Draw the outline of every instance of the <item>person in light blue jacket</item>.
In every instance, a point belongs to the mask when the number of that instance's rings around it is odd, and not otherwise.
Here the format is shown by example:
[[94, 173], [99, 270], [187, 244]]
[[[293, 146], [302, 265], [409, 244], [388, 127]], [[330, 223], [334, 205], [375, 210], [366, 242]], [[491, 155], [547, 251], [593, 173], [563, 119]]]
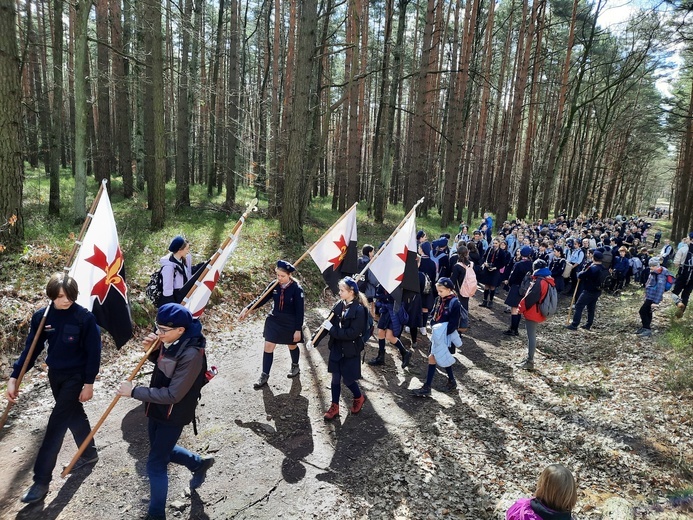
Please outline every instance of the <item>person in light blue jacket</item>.
[[654, 257], [649, 260], [650, 275], [645, 285], [645, 299], [639, 311], [642, 327], [635, 333], [641, 337], [648, 337], [652, 335], [651, 325], [653, 314], [653, 307], [661, 303], [665, 290], [666, 280], [669, 273], [668, 270], [660, 265], [660, 261], [658, 257]]

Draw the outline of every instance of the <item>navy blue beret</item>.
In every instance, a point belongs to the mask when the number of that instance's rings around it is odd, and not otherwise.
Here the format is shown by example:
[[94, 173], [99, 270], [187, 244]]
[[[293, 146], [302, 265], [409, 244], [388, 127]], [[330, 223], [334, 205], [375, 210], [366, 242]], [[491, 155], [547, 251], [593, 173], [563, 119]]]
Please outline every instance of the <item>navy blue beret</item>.
[[451, 290], [454, 290], [454, 285], [450, 278], [446, 277], [440, 277], [436, 283], [436, 284]]
[[417, 240], [419, 240], [426, 234], [424, 230], [419, 230], [416, 236]]
[[175, 253], [177, 252], [184, 247], [185, 243], [185, 239], [181, 236], [179, 235], [175, 237], [174, 237], [170, 244], [168, 248], [170, 252]]
[[689, 235], [689, 239], [693, 240], [693, 232], [690, 232]]
[[278, 269], [282, 269], [288, 273], [292, 273], [296, 271], [296, 268], [290, 263], [284, 260], [279, 260], [277, 261], [276, 266]]
[[192, 324], [193, 320], [193, 316], [187, 308], [177, 303], [168, 303], [163, 305], [158, 309], [156, 321], [159, 325], [176, 328], [177, 327], [182, 327], [186, 328]]
[[533, 249], [529, 246], [523, 246], [520, 251], [521, 256], [523, 257], [527, 257], [527, 258], [531, 256], [533, 252]]
[[448, 240], [445, 238], [440, 238], [434, 241], [433, 240], [432, 246], [433, 248], [440, 249], [444, 248], [448, 246]]
[[356, 294], [359, 292], [358, 285], [356, 281], [352, 278], [352, 277], [348, 276], [342, 279], [342, 282], [352, 289], [352, 291]]
[[430, 255], [431, 251], [431, 243], [427, 241], [420, 243], [421, 250], [426, 256]]

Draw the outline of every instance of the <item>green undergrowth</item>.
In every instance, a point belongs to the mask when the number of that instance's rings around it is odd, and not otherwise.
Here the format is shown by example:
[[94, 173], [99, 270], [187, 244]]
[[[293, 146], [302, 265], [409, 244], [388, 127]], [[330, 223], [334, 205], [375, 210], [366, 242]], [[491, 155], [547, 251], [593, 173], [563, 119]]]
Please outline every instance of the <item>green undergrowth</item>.
[[668, 370], [669, 376], [667, 380], [667, 384], [671, 390], [693, 389], [693, 321], [691, 318], [690, 313], [686, 313], [682, 319], [676, 319], [674, 316], [674, 309], [670, 309], [670, 325], [664, 333], [660, 341], [663, 346], [672, 350], [668, 365]]

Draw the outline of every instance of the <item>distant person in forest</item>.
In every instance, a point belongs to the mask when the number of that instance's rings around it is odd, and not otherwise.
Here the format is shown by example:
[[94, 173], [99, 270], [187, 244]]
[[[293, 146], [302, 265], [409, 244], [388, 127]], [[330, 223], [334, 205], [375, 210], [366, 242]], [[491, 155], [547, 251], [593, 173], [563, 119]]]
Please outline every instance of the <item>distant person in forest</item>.
[[545, 261], [541, 259], [537, 259], [533, 263], [532, 281], [527, 292], [520, 302], [518, 311], [525, 319], [528, 343], [528, 352], [526, 357], [516, 365], [523, 370], [534, 370], [534, 357], [536, 346], [537, 327], [539, 323], [543, 323], [547, 319], [541, 312], [539, 305], [547, 295], [550, 286], [555, 286], [555, 282]]
[[674, 262], [675, 267], [677, 270], [677, 275], [675, 284], [672, 290], [672, 297], [677, 306], [676, 317], [681, 319], [689, 302], [690, 295], [693, 290], [693, 232], [691, 232], [687, 238], [687, 242], [677, 252]]
[[[46, 285], [46, 294], [52, 303], [47, 312], [44, 326], [39, 331], [39, 325], [46, 311], [45, 307], [33, 314], [24, 350], [14, 365], [5, 394], [9, 402], [16, 403], [19, 395], [17, 381], [34, 339], [38, 336], [35, 348], [27, 366], [31, 368], [43, 349], [47, 346], [48, 379], [55, 402], [34, 465], [34, 483], [21, 498], [21, 502], [30, 503], [41, 501], [48, 493], [53, 471], [68, 428], [79, 448], [92, 430], [82, 404], [92, 399], [94, 382], [100, 368], [101, 344], [100, 332], [93, 314], [76, 303], [78, 292], [77, 282], [71, 277], [62, 273], [54, 273]], [[92, 438], [83, 454], [73, 467], [73, 471], [98, 461], [98, 454]]]
[[506, 520], [570, 520], [572, 511], [577, 501], [577, 488], [575, 480], [571, 472], [564, 466], [560, 464], [551, 464], [544, 469], [538, 480], [536, 490], [533, 498], [523, 498], [516, 501], [508, 510], [506, 514]]
[[593, 252], [592, 263], [577, 275], [583, 289], [580, 294], [575, 304], [575, 308], [572, 322], [568, 325], [564, 325], [567, 329], [575, 331], [580, 323], [583, 310], [587, 307], [587, 322], [581, 327], [587, 330], [591, 329], [595, 315], [596, 303], [601, 294], [601, 283], [604, 277], [602, 261], [603, 255], [602, 251], [597, 250]]
[[167, 303], [181, 303], [185, 296], [180, 291], [192, 276], [192, 257], [190, 251], [190, 244], [185, 238], [179, 235], [173, 238], [168, 248], [169, 252], [160, 259], [161, 269], [162, 291], [162, 295], [158, 302], [158, 307]]
[[168, 464], [172, 463], [184, 466], [192, 473], [189, 485], [192, 490], [199, 488], [206, 479], [206, 474], [216, 460], [211, 456], [203, 457], [184, 448], [177, 444], [184, 427], [193, 421], [201, 390], [206, 381], [205, 339], [200, 322], [194, 318], [188, 309], [179, 304], [169, 302], [158, 309], [156, 320], [156, 334], [150, 333], [143, 341], [144, 348], [148, 350], [157, 339], [161, 342], [149, 358], [155, 365], [149, 386], [133, 386], [133, 381], [122, 381], [116, 393], [122, 397], [130, 397], [145, 403], [145, 412], [148, 418], [148, 434], [150, 449], [146, 467], [150, 485], [150, 499], [146, 520], [165, 520], [165, 514], [168, 491]]
[[376, 293], [376, 311], [379, 317], [377, 324], [378, 332], [378, 353], [375, 358], [368, 361], [369, 365], [374, 366], [385, 365], [385, 347], [387, 342], [396, 347], [401, 357], [401, 368], [405, 368], [409, 365], [413, 352], [405, 348], [400, 337], [408, 320], [408, 316], [403, 316], [406, 311], [404, 304], [400, 304], [397, 311], [394, 311], [395, 301], [391, 294], [386, 291], [380, 284]]
[[509, 288], [509, 293], [505, 300], [505, 304], [511, 308], [511, 321], [509, 329], [502, 333], [509, 336], [519, 336], [519, 326], [521, 319], [521, 315], [519, 311], [519, 306], [520, 302], [525, 295], [521, 293], [520, 288], [526, 274], [532, 272], [532, 261], [530, 258], [533, 249], [529, 246], [523, 246], [520, 250], [521, 260], [515, 263], [507, 281]]
[[254, 386], [258, 390], [267, 384], [273, 362], [275, 348], [277, 344], [286, 344], [289, 348], [292, 364], [287, 377], [292, 378], [300, 374], [299, 362], [300, 352], [298, 344], [303, 341], [302, 329], [304, 318], [304, 292], [301, 286], [291, 275], [297, 270], [292, 264], [284, 260], [278, 260], [275, 269], [277, 283], [269, 290], [272, 284], [268, 285], [264, 292], [243, 309], [239, 315], [239, 320], [245, 319], [250, 309], [260, 307], [272, 300], [273, 305], [265, 321], [263, 335], [265, 339], [261, 374]]
[[368, 338], [363, 338], [363, 332], [366, 326], [369, 311], [367, 299], [359, 290], [356, 282], [350, 276], [339, 281], [339, 294], [340, 300], [333, 310], [333, 316], [322, 323], [323, 328], [329, 336], [329, 347], [328, 370], [332, 375], [331, 386], [331, 403], [324, 415], [324, 420], [331, 420], [340, 415], [340, 398], [342, 382], [353, 393], [353, 402], [350, 410], [352, 414], [358, 414], [361, 410], [366, 399], [359, 387], [357, 380], [361, 378], [361, 364], [360, 355]]
[[661, 303], [665, 291], [666, 279], [669, 273], [667, 269], [660, 266], [660, 260], [656, 257], [649, 259], [649, 276], [645, 285], [645, 299], [639, 311], [642, 326], [636, 331], [636, 335], [643, 337], [647, 337], [651, 336], [651, 324], [653, 316], [653, 307]]

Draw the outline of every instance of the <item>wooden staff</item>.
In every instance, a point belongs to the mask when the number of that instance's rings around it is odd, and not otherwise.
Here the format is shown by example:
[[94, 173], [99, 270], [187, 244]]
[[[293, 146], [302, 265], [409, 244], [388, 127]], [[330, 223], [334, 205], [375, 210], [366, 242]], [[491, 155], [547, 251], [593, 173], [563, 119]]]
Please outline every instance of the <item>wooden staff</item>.
[[[121, 395], [116, 395], [114, 399], [81, 445], [69, 464], [63, 471], [60, 476], [64, 477], [70, 473], [75, 463], [86, 449], [96, 433], [117, 403]], [[228, 245], [232, 238], [242, 225], [248, 215], [252, 211], [257, 211], [256, 205], [257, 199], [254, 200], [247, 204], [247, 208], [234, 227], [231, 233], [224, 241], [220, 249], [222, 250]], [[158, 345], [159, 341], [158, 338], [151, 345], [127, 380], [132, 382], [145, 362]], [[191, 295], [199, 285], [199, 282], [191, 287], [186, 299], [180, 304], [185, 306]], [[219, 249], [209, 262], [212, 263], [218, 258], [220, 251]]]
[[[68, 267], [63, 269], [68, 272], [72, 263], [78, 252], [85, 234], [90, 224], [97, 206], [107, 182], [105, 178], [101, 184], [90, 209], [80, 231], [79, 235], [73, 247], [67, 262]], [[50, 301], [38, 326], [33, 340], [26, 357], [16, 383], [16, 391], [18, 392], [23, 378], [27, 371], [29, 363], [34, 352], [39, 338], [43, 331], [49, 310], [52, 305], [52, 301]], [[0, 420], [0, 431], [4, 426], [14, 403], [9, 402]]]
[[[406, 215], [373, 257], [364, 267], [361, 272], [354, 277], [356, 281], [363, 277], [371, 264], [386, 248], [396, 235], [406, 223], [410, 216], [415, 212], [417, 207], [424, 201], [424, 197], [421, 197]], [[322, 324], [317, 330], [311, 339], [311, 343], [314, 344], [314, 340], [318, 337], [323, 330]], [[327, 319], [331, 319], [334, 313], [332, 311]], [[367, 309], [369, 313], [371, 311]]]
[[572, 318], [573, 306], [575, 301], [578, 288], [579, 286], [580, 280], [578, 277], [576, 284], [569, 308], [568, 315], [566, 322], [566, 325], [568, 325], [572, 322]]
[[[342, 221], [353, 208], [359, 204], [356, 202], [338, 219], [333, 224], [330, 228], [302, 254], [292, 265], [297, 266], [315, 247], [318, 243], [336, 227], [338, 223]], [[277, 284], [279, 282], [275, 279], [251, 305], [247, 312], [249, 313], [255, 309], [260, 301], [262, 301], [274, 288]]]

